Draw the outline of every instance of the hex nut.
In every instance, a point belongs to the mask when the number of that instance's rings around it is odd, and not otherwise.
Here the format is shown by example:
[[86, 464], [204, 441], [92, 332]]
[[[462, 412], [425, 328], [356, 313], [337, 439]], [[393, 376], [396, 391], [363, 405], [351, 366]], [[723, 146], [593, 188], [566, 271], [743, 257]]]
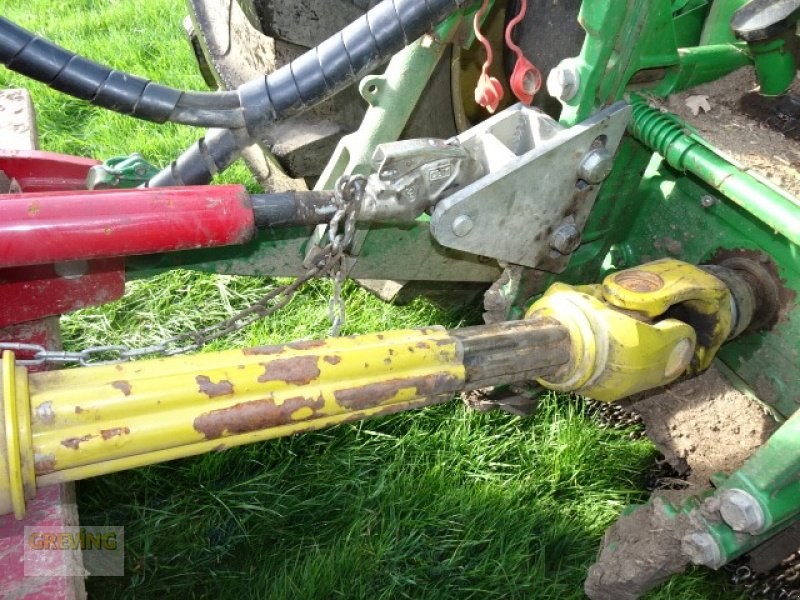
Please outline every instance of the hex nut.
[[763, 530], [765, 523], [765, 514], [758, 500], [746, 491], [739, 489], [730, 489], [724, 491], [721, 496], [720, 513], [723, 519], [734, 531], [744, 532], [755, 534]]
[[568, 255], [575, 251], [580, 246], [581, 240], [581, 232], [574, 224], [568, 223], [557, 228], [553, 233], [550, 239], [550, 247], [563, 255]]
[[681, 552], [688, 557], [693, 564], [706, 566], [712, 568], [717, 568], [724, 563], [719, 546], [715, 539], [708, 532], [695, 532], [690, 533], [683, 537], [681, 544]]
[[552, 70], [548, 76], [546, 84], [548, 92], [551, 96], [566, 103], [576, 96], [580, 86], [580, 76], [573, 62], [569, 60], [564, 60]]
[[578, 177], [590, 184], [598, 184], [605, 180], [611, 172], [613, 168], [613, 155], [604, 147], [599, 147], [591, 150], [586, 154], [579, 167]]

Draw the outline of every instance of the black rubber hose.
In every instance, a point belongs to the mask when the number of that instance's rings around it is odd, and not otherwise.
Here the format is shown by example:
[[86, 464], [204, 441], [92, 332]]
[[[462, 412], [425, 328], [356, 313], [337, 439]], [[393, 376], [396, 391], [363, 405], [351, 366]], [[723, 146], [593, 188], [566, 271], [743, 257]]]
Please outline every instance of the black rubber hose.
[[384, 0], [344, 29], [290, 63], [264, 77], [247, 82], [237, 89], [244, 112], [245, 127], [234, 132], [213, 131], [187, 150], [174, 162], [149, 181], [150, 187], [204, 184], [209, 182], [215, 173], [222, 171], [238, 158], [241, 149], [261, 139], [273, 123], [304, 111], [340, 91], [375, 68], [382, 62], [430, 30], [452, 12], [475, 0]]
[[20, 27], [4, 17], [0, 17], [0, 62], [10, 69], [62, 92], [116, 112], [159, 123], [168, 121], [195, 126], [233, 128], [245, 126], [239, 95], [236, 91], [222, 92], [185, 92], [107, 67], [71, 52]]

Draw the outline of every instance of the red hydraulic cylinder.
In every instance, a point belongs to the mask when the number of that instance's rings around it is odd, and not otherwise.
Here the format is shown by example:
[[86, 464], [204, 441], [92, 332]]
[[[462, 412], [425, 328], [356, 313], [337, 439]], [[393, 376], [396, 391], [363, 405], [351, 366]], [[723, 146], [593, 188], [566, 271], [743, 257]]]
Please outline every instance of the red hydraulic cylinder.
[[121, 190], [69, 191], [15, 194], [0, 196], [0, 268], [70, 261], [154, 253], [245, 243], [255, 232], [253, 211], [249, 196], [242, 185], [223, 185]]

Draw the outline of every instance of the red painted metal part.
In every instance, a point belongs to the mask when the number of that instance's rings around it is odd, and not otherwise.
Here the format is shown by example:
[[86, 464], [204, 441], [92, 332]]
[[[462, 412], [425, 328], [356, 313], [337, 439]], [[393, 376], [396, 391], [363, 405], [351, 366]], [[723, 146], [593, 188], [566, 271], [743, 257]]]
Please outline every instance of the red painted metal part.
[[[51, 264], [4, 269], [0, 271], [0, 328], [52, 315], [61, 314], [82, 308], [103, 304], [120, 298], [124, 292], [125, 277], [123, 258], [90, 261], [77, 265], [72, 269], [72, 273], [82, 273], [79, 277], [69, 273], [66, 277], [57, 273], [55, 265]], [[0, 341], [10, 341], [6, 338]]]
[[[13, 514], [0, 517], [0, 598], [35, 600], [77, 600], [86, 598], [82, 577], [64, 576], [64, 573], [74, 572], [75, 568], [83, 564], [80, 548], [71, 552], [39, 552], [42, 559], [47, 561], [46, 568], [53, 573], [53, 577], [25, 577], [25, 565], [23, 558], [26, 543], [25, 526], [34, 532], [46, 527], [56, 527], [61, 528], [79, 525], [73, 485], [60, 485], [39, 489], [36, 497], [28, 502], [25, 521], [16, 521]], [[42, 570], [46, 565], [38, 564]]]
[[[24, 551], [26, 540], [25, 527], [74, 526], [79, 524], [74, 485], [67, 484], [38, 490], [36, 497], [28, 502], [26, 520], [17, 522], [12, 514], [0, 517], [0, 598], [24, 598], [32, 600], [59, 598], [67, 600], [82, 600], [86, 598], [83, 578], [63, 576], [63, 560], [69, 556], [61, 553], [47, 553], [43, 558], [49, 562], [51, 577], [25, 577]], [[22, 190], [76, 189], [84, 187], [87, 170], [98, 161], [32, 150], [37, 144], [35, 117], [29, 94], [24, 90], [0, 90], [0, 132], [0, 143], [13, 145], [18, 151], [0, 151], [0, 170], [21, 184]], [[16, 313], [11, 325], [0, 330], [0, 340], [41, 345], [46, 348], [56, 350], [61, 349], [58, 308], [50, 305], [56, 301], [62, 304], [74, 298], [46, 294], [47, 285], [41, 285], [38, 312], [32, 312], [28, 298], [12, 300], [7, 292], [20, 287], [19, 274], [0, 271], [0, 278], [17, 279], [7, 287], [0, 283], [0, 310]], [[97, 282], [90, 276], [78, 284], [79, 280], [72, 280], [74, 287], [69, 293], [79, 298], [92, 296], [91, 288]], [[121, 296], [124, 277], [122, 260], [112, 259], [118, 263], [116, 274], [116, 293]], [[22, 322], [24, 310], [31, 314], [47, 314], [45, 318]], [[80, 564], [82, 551], [76, 550], [70, 558]], [[45, 370], [49, 365], [31, 366], [30, 370]], [[50, 266], [51, 276], [56, 290], [59, 285]], [[36, 281], [36, 274], [33, 270], [30, 281]], [[86, 267], [90, 270], [97, 268], [91, 263]]]
[[[58, 350], [62, 348], [60, 332], [60, 315], [57, 315], [0, 328], [0, 340], [17, 342], [38, 345], [48, 349]], [[29, 372], [37, 372], [54, 369], [55, 365], [51, 363], [45, 363], [41, 365], [32, 365], [28, 367]], [[20, 359], [32, 359], [34, 355], [23, 352], [16, 352], [16, 356]]]
[[63, 190], [85, 189], [87, 172], [93, 166], [101, 163], [97, 160], [37, 150], [0, 150], [0, 168], [8, 177], [16, 180], [24, 192], [41, 192]]
[[251, 238], [254, 232], [254, 218], [248, 195], [241, 185], [144, 189], [79, 191], [12, 194], [0, 197], [0, 267], [8, 267], [119, 256], [145, 254], [243, 243]]

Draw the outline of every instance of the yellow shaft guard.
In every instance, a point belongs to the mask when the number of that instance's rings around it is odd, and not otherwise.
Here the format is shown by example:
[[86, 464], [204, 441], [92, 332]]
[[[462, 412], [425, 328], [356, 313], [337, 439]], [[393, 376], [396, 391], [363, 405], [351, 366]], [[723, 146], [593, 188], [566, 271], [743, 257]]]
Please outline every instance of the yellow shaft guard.
[[4, 355], [0, 463], [0, 514], [14, 511], [20, 518], [24, 512], [24, 496], [32, 496], [36, 486], [80, 479], [352, 421], [446, 401], [465, 386], [465, 370], [459, 342], [441, 328], [426, 328], [321, 340], [87, 368], [27, 374], [23, 368], [15, 383], [7, 374], [14, 373], [13, 353]]
[[[723, 282], [699, 268], [673, 259], [665, 259], [608, 276], [602, 285], [574, 286], [555, 284], [529, 310], [525, 318], [548, 317], [556, 319], [569, 330], [572, 347], [572, 360], [551, 379], [538, 379], [543, 386], [561, 391], [577, 392], [601, 401], [611, 401], [669, 383], [687, 371], [698, 372], [707, 368], [720, 346], [730, 334], [732, 321], [730, 292]], [[669, 312], [680, 318], [662, 318]]]

